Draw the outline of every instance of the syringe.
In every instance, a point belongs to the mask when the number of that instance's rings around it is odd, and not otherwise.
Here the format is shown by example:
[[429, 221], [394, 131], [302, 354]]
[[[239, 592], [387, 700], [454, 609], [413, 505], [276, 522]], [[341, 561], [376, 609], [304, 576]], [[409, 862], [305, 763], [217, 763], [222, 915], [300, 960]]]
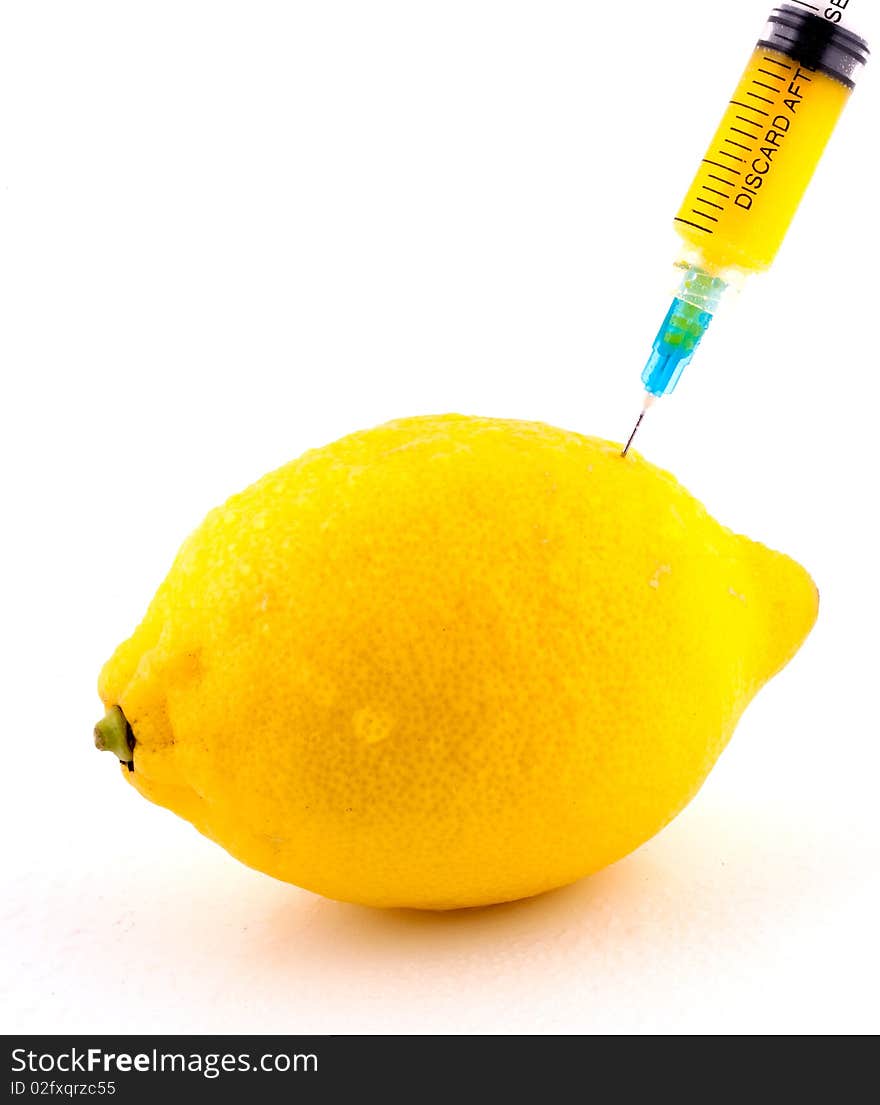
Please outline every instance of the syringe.
[[646, 391], [645, 404], [622, 455], [627, 453], [648, 408], [659, 398], [672, 393], [726, 294], [739, 290], [748, 275], [769, 269], [869, 53], [867, 43], [847, 26], [851, 0], [825, 0], [821, 4], [796, 1], [773, 8], [763, 33], [675, 219], [675, 228], [685, 243], [676, 265], [682, 272], [679, 288], [654, 342], [652, 352], [641, 377]]

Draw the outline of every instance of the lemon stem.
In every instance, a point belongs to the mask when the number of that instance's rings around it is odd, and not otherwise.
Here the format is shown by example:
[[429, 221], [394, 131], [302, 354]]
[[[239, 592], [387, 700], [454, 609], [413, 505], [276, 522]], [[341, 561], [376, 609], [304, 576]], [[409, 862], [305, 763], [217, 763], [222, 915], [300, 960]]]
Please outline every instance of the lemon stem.
[[95, 746], [102, 751], [109, 751], [115, 754], [120, 761], [128, 765], [132, 771], [133, 758], [134, 736], [130, 726], [121, 708], [117, 705], [110, 708], [103, 719], [96, 724], [94, 731]]

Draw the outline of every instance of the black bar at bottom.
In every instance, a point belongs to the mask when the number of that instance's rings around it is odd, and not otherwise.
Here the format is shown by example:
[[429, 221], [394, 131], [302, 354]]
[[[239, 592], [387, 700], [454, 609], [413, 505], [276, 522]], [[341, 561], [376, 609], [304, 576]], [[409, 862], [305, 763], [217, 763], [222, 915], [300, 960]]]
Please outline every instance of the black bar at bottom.
[[365, 1091], [399, 1091], [393, 1100], [416, 1100], [447, 1086], [456, 1091], [455, 1100], [469, 1100], [479, 1086], [492, 1086], [493, 1097], [508, 1086], [521, 1093], [530, 1082], [545, 1092], [574, 1083], [583, 1076], [585, 1062], [596, 1063], [582, 1037], [531, 1037], [525, 1048], [516, 1036], [194, 1036], [5, 1036], [7, 1100], [24, 1102], [87, 1098], [94, 1103], [156, 1102], [162, 1092], [184, 1095], [188, 1102], [231, 1100], [257, 1103], [325, 1100], [358, 1101]]

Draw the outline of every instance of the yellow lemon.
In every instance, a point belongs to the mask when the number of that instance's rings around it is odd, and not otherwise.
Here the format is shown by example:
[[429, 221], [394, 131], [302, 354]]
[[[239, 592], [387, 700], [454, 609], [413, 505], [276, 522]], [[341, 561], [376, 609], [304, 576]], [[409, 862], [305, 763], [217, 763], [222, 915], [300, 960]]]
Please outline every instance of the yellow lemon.
[[675, 816], [698, 790], [754, 693], [792, 657], [817, 618], [817, 589], [798, 563], [721, 527], [671, 476], [616, 445], [536, 423], [450, 415], [399, 420], [307, 453], [216, 508], [184, 544], [139, 627], [101, 671], [99, 690], [108, 712], [96, 740], [121, 756], [124, 778], [147, 798], [176, 812], [248, 865], [326, 896], [375, 905], [446, 909], [511, 900], [569, 883], [628, 854]]

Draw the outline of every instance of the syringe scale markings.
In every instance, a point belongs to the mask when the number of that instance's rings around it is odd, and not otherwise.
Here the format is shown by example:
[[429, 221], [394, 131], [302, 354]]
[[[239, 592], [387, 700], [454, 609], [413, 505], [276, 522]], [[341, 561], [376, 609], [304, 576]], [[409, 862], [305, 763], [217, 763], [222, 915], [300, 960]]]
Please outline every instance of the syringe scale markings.
[[768, 112], [758, 108], [753, 105], [742, 103], [732, 99], [729, 103], [736, 106], [753, 111], [763, 116], [769, 116]]
[[676, 217], [674, 221], [693, 227], [696, 229], [703, 231], [709, 234], [713, 233], [712, 229], [707, 227], [701, 226], [688, 220], [678, 217]]
[[716, 162], [708, 159], [703, 159], [703, 164], [709, 164], [726, 171], [733, 173], [737, 175], [741, 175], [738, 171], [730, 167]]

